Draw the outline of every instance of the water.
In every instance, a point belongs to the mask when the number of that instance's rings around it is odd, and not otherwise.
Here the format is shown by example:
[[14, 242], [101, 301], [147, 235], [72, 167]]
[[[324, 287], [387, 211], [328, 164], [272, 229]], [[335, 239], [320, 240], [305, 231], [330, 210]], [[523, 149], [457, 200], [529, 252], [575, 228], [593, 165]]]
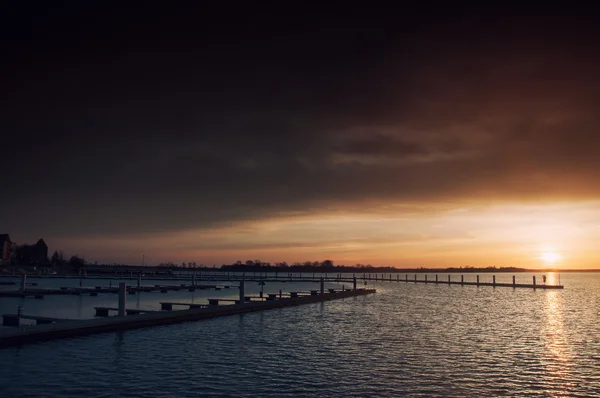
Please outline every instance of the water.
[[[0, 350], [0, 396], [5, 397], [186, 397], [209, 396], [234, 397], [393, 396], [600, 396], [600, 273], [561, 274], [565, 290], [559, 291], [381, 282], [372, 283], [379, 291], [374, 295], [180, 324], [54, 341]], [[153, 293], [155, 300], [176, 301], [171, 294]], [[532, 280], [529, 275], [518, 274], [517, 280]], [[68, 296], [61, 300], [77, 300], [81, 298]], [[283, 284], [286, 291], [297, 285]], [[212, 297], [218, 292], [203, 292]]]

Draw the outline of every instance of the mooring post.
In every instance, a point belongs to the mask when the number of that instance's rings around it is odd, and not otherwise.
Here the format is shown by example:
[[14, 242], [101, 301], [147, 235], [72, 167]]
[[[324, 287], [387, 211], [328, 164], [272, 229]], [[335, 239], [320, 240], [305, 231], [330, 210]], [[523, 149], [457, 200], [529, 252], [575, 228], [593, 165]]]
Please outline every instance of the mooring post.
[[464, 285], [464, 275], [461, 275], [461, 285]]
[[497, 276], [493, 275], [493, 285], [495, 288], [496, 284], [496, 277]]
[[537, 285], [536, 284], [536, 277], [534, 274], [533, 279], [533, 286]]
[[323, 295], [324, 295], [324, 279], [322, 276], [320, 279], [320, 294]]
[[435, 281], [437, 285], [438, 282], [438, 274], [435, 275]]
[[479, 278], [480, 280], [479, 275], [476, 276], [476, 282], [478, 286], [480, 282], [479, 280]]
[[26, 279], [26, 274], [27, 273], [23, 272], [22, 279], [21, 287], [21, 291], [24, 292], [26, 289], [26, 283], [27, 277]]
[[397, 274], [397, 282], [399, 282], [399, 274]]
[[408, 274], [405, 274], [405, 283], [409, 282], [408, 281]]
[[428, 281], [428, 277], [426, 273], [424, 276], [424, 280], [426, 284]]
[[245, 274], [243, 273], [240, 281], [239, 290], [239, 302], [242, 306], [245, 302]]
[[356, 290], [357, 288], [356, 277], [353, 277], [353, 290]]
[[120, 282], [119, 285], [119, 299], [118, 312], [119, 316], [125, 316], [126, 313], [125, 309], [126, 305], [126, 283], [124, 282]]
[[417, 283], [417, 276], [415, 273], [414, 278], [414, 283]]
[[513, 287], [516, 283], [516, 279], [514, 275], [513, 274], [512, 279]]
[[451, 280], [451, 276], [449, 273], [448, 278], [448, 284], [450, 284]]

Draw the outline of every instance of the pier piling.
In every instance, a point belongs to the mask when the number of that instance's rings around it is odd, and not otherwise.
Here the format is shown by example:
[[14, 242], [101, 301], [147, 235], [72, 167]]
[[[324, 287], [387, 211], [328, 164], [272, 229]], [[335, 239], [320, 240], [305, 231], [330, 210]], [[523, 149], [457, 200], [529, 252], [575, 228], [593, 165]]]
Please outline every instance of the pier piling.
[[119, 316], [124, 316], [126, 315], [125, 311], [126, 301], [126, 295], [127, 291], [125, 282], [120, 282], [119, 285], [119, 310], [118, 312]]
[[243, 305], [245, 302], [245, 292], [244, 294], [245, 286], [244, 273], [240, 282], [239, 289], [239, 303]]

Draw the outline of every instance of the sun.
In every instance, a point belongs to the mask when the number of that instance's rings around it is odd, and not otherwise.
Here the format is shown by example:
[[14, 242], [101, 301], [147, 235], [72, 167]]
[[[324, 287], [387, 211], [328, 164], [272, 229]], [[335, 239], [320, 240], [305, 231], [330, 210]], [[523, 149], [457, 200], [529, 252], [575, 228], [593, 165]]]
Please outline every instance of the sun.
[[545, 252], [540, 255], [540, 259], [547, 263], [552, 264], [556, 263], [557, 262], [561, 259], [560, 255], [554, 252]]

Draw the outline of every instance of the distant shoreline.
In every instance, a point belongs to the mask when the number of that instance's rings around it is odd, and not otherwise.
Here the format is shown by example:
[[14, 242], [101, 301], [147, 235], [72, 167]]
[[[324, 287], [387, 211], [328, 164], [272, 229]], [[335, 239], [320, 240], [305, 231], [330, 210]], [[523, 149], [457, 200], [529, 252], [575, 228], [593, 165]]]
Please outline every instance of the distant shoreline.
[[[231, 272], [252, 274], [263, 273], [278, 273], [283, 275], [292, 273], [297, 274], [349, 274], [397, 274], [450, 273], [454, 274], [493, 273], [501, 274], [512, 273], [599, 273], [600, 269], [563, 269], [547, 268], [533, 269], [510, 267], [493, 268], [489, 267], [478, 268], [474, 267], [458, 268], [453, 267], [445, 268], [403, 268], [381, 267], [359, 268], [348, 266], [338, 266], [326, 269], [300, 266], [280, 267], [230, 266], [219, 268], [198, 267], [194, 268], [129, 265], [96, 265], [84, 267], [81, 273], [66, 271], [50, 274], [45, 272], [40, 275], [32, 266], [8, 266], [5, 272], [0, 272], [0, 277], [18, 276], [24, 271], [30, 276], [86, 278], [87, 277], [109, 277], [128, 276], [132, 277], [142, 273], [146, 276], [163, 277], [174, 277], [182, 274], [201, 273], [227, 273]], [[11, 271], [18, 270], [15, 274]]]

